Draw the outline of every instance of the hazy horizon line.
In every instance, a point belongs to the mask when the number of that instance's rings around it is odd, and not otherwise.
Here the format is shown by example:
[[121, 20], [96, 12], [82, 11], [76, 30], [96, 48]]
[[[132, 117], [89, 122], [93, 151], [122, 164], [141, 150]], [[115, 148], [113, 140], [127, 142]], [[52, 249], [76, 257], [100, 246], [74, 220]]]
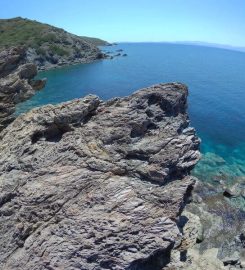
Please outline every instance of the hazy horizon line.
[[[106, 41], [110, 43], [110, 44], [117, 43], [161, 43], [180, 44], [193, 45], [211, 47], [225, 49], [233, 50], [236, 51], [245, 52], [245, 45], [234, 45], [219, 43], [207, 41], [200, 41], [194, 40], [186, 41], [188, 40], [176, 41], [127, 41], [113, 41], [111, 42], [101, 37], [94, 36], [93, 33], [91, 36], [89, 33], [88, 37], [98, 38]], [[70, 32], [63, 28], [59, 26], [56, 26], [47, 22], [43, 22], [35, 19], [31, 19], [27, 17], [17, 16], [13, 17], [7, 18], [0, 18], [0, 20], [10, 20], [19, 18], [24, 19], [35, 21], [62, 29], [67, 32], [75, 35], [80, 37], [82, 35], [78, 34], [77, 34], [72, 31]]]
[[130, 41], [125, 40], [121, 41], [114, 41], [110, 43], [193, 43], [198, 44], [198, 43], [202, 44], [213, 45], [227, 46], [237, 48], [244, 48], [245, 50], [245, 45], [232, 45], [221, 43], [210, 42], [202, 41], [189, 41], [185, 40], [181, 41], [163, 41], [165, 40], [155, 41], [146, 40], [138, 41]]
[[238, 46], [226, 44], [219, 43], [215, 43], [202, 41], [114, 41], [116, 42], [111, 42], [111, 44], [116, 43], [166, 43], [173, 44], [192, 45], [209, 47], [224, 49], [228, 49], [238, 51], [245, 52], [245, 46]]

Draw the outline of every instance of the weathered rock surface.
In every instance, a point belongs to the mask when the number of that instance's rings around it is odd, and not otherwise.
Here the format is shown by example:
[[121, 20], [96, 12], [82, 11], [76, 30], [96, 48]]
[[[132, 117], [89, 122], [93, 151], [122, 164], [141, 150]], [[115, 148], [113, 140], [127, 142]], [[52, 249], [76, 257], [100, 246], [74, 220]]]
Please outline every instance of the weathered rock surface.
[[128, 97], [115, 99], [105, 102], [100, 101], [96, 96], [89, 96], [55, 106], [50, 105], [35, 109], [24, 115], [20, 116], [1, 133], [0, 155], [0, 269], [8, 270], [13, 269], [95, 269], [159, 270], [168, 265], [173, 248], [181, 247], [183, 235], [179, 226], [179, 217], [187, 201], [195, 181], [193, 177], [189, 176], [190, 171], [199, 159], [199, 142], [194, 129], [190, 127], [186, 111], [187, 101], [187, 89], [183, 84], [162, 84], [141, 90]]
[[45, 80], [32, 80], [37, 74], [37, 67], [33, 64], [25, 64], [25, 49], [19, 47], [17, 48], [11, 48], [7, 50], [0, 52], [0, 131], [4, 128], [10, 123], [14, 120], [15, 105], [18, 103], [30, 98], [34, 94], [36, 90], [42, 89], [45, 85]]

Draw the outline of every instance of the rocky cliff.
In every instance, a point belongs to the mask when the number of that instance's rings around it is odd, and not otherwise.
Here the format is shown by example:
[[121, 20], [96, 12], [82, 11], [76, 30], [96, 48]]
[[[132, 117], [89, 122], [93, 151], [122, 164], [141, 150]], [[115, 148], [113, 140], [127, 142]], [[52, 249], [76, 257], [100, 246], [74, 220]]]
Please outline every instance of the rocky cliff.
[[18, 103], [30, 98], [34, 94], [36, 90], [39, 90], [45, 86], [45, 80], [36, 80], [32, 79], [37, 75], [37, 68], [35, 64], [25, 64], [25, 49], [21, 47], [11, 48], [7, 50], [0, 52], [0, 131], [10, 123], [14, 120], [15, 105]]
[[33, 63], [37, 65], [38, 69], [48, 69], [70, 64], [90, 62], [104, 57], [104, 54], [98, 49], [96, 45], [105, 45], [109, 43], [99, 39], [86, 37], [79, 37], [64, 30], [50, 25], [27, 19], [19, 17], [11, 19], [0, 19], [0, 51], [4, 48], [8, 48], [11, 46], [20, 46], [25, 47], [27, 51], [25, 59], [27, 63]]
[[188, 174], [199, 159], [199, 142], [194, 129], [189, 127], [189, 120], [186, 112], [188, 88], [181, 84], [173, 83], [153, 86], [139, 91], [128, 97], [114, 99], [104, 102], [95, 96], [89, 96], [54, 106], [50, 105], [35, 109], [24, 115], [20, 116], [1, 133], [0, 155], [0, 268], [5, 270], [14, 269], [97, 269], [160, 270], [169, 266], [172, 250], [179, 250], [180, 258], [185, 249], [183, 230], [180, 223], [181, 212], [188, 201], [195, 179]]

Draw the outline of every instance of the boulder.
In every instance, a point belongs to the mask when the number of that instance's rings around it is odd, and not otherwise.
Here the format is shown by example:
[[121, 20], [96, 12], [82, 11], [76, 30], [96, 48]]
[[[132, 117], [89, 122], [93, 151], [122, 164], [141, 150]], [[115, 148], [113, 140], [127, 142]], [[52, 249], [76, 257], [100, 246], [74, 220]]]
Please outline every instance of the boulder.
[[224, 196], [229, 198], [234, 197], [238, 197], [242, 195], [242, 191], [244, 190], [244, 187], [241, 186], [240, 183], [236, 183], [233, 185], [228, 187], [224, 187], [224, 191], [223, 194]]
[[21, 65], [16, 72], [16, 75], [18, 75], [20, 79], [25, 79], [29, 80], [33, 78], [37, 75], [37, 66], [31, 63], [26, 63], [28, 64]]
[[94, 95], [56, 105], [49, 105], [32, 110], [26, 114], [20, 116], [0, 134], [0, 215], [0, 269], [65, 269], [69, 270], [76, 269], [96, 270], [107, 269], [132, 269], [160, 270], [169, 264], [173, 249], [181, 244], [183, 235], [178, 223], [179, 217], [189, 199], [195, 180], [189, 173], [200, 158], [199, 147], [200, 142], [193, 129], [188, 129], [189, 123], [187, 112], [187, 87], [181, 84], [174, 83], [156, 85], [136, 92], [129, 97], [117, 98], [104, 102]]
[[46, 84], [47, 80], [45, 77], [44, 79], [38, 80], [32, 80], [30, 81], [30, 85], [31, 85], [33, 89], [37, 91], [38, 90], [40, 90], [44, 88]]
[[12, 71], [17, 69], [21, 64], [25, 63], [25, 58], [26, 52], [24, 48], [22, 47], [12, 47], [12, 48], [0, 51], [0, 78], [3, 77], [4, 77], [11, 73]]

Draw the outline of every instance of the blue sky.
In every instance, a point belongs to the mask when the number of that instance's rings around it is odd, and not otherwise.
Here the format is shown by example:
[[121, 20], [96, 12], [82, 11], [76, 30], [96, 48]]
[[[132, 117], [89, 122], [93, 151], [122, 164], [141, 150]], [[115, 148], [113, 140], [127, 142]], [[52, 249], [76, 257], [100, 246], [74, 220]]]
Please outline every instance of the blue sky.
[[125, 0], [121, 1], [113, 0], [7, 0], [0, 0], [0, 18], [8, 18], [20, 16], [55, 25], [75, 34], [99, 37], [109, 41], [196, 41], [200, 41], [245, 47], [245, 0]]

